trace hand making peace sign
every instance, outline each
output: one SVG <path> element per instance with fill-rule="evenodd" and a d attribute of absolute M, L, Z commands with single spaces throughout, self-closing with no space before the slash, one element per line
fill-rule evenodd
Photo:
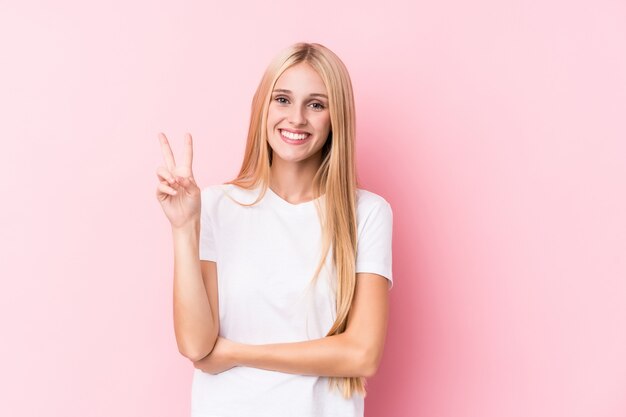
<path fill-rule="evenodd" d="M 201 191 L 194 180 L 192 172 L 192 161 L 193 153 L 191 136 L 188 132 L 185 136 L 185 147 L 181 164 L 176 165 L 172 151 L 165 135 L 160 132 L 159 137 L 163 157 L 166 165 L 158 167 L 157 174 L 159 181 L 156 196 L 173 228 L 183 227 L 199 220 L 201 203 Z"/>

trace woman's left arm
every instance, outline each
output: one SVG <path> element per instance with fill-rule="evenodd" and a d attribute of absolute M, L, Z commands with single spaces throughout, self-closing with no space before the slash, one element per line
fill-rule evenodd
<path fill-rule="evenodd" d="M 375 374 L 382 356 L 386 335 L 388 316 L 388 280 L 380 275 L 369 273 L 357 273 L 356 286 L 352 307 L 348 318 L 345 332 L 323 338 L 299 342 L 258 345 L 241 344 L 219 337 L 213 350 L 207 357 L 193 363 L 195 367 L 209 373 L 216 374 L 236 366 L 244 366 L 295 374 L 306 375 L 345 377 L 370 377 Z"/>

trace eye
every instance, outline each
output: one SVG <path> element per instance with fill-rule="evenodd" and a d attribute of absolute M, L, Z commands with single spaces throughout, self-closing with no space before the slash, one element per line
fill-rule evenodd
<path fill-rule="evenodd" d="M 276 96 L 274 100 L 281 104 L 286 104 L 288 103 L 288 99 L 286 97 L 282 96 Z"/>
<path fill-rule="evenodd" d="M 321 103 L 317 102 L 313 103 L 311 103 L 312 108 L 316 110 L 322 110 L 326 107 Z"/>

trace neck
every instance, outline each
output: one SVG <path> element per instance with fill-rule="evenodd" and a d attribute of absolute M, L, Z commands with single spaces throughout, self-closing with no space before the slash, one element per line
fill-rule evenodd
<path fill-rule="evenodd" d="M 292 204 L 296 204 L 312 200 L 318 197 L 315 193 L 313 182 L 314 177 L 321 163 L 321 153 L 304 161 L 294 162 L 286 161 L 276 157 L 272 160 L 272 165 L 270 169 L 270 188 L 278 195 Z"/>

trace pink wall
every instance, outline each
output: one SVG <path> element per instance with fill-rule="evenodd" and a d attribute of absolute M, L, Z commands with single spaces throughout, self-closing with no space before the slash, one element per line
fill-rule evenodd
<path fill-rule="evenodd" d="M 191 2 L 139 1 L 87 2 L 61 0 L 53 2 L 4 2 L 0 7 L 0 111 L 2 142 L 0 225 L 2 232 L 0 324 L 5 337 L 0 345 L 1 416 L 188 416 L 192 366 L 176 352 L 171 313 L 172 248 L 167 222 L 155 198 L 156 168 L 161 162 L 156 132 L 166 131 L 179 152 L 185 130 L 195 134 L 195 175 L 202 186 L 232 178 L 241 159 L 251 97 L 265 65 L 278 50 L 298 40 L 321 42 L 337 52 L 351 71 L 357 96 L 361 185 L 387 197 L 395 211 L 394 269 L 395 277 L 386 355 L 377 376 L 369 382 L 367 417 L 614 417 L 626 415 L 626 35 L 626 4 L 620 1 L 507 1 L 369 2 L 357 1 Z"/>

